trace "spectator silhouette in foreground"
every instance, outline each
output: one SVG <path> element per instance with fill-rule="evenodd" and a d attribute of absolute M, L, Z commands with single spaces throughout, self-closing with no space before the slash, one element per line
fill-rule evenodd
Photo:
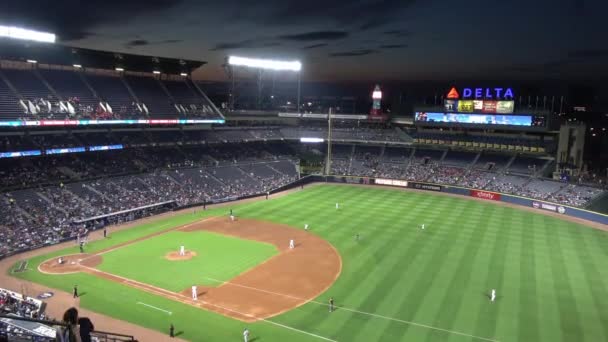
<path fill-rule="evenodd" d="M 78 325 L 79 323 L 81 341 L 84 342 L 91 342 L 91 333 L 95 330 L 94 326 L 92 322 L 89 318 L 85 317 L 83 317 L 78 319 Z"/>
<path fill-rule="evenodd" d="M 72 307 L 65 312 L 63 316 L 63 322 L 67 326 L 58 327 L 56 333 L 57 331 L 57 342 L 82 342 L 78 325 L 78 312 L 76 308 Z"/>

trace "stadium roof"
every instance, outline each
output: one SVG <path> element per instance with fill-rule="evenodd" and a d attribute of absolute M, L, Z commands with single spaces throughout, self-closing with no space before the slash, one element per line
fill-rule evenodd
<path fill-rule="evenodd" d="M 46 64 L 67 66 L 80 65 L 84 68 L 93 68 L 113 70 L 118 67 L 122 68 L 126 71 L 150 73 L 155 70 L 168 74 L 190 73 L 207 62 L 189 60 L 137 55 L 71 47 L 57 44 L 41 43 L 15 40 L 6 38 L 0 38 L 0 59 L 4 60 L 25 62 L 32 59 L 39 63 Z"/>

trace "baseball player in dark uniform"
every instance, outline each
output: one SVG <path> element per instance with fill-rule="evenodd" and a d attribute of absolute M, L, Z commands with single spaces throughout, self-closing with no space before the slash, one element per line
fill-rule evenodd
<path fill-rule="evenodd" d="M 330 297 L 329 302 L 329 312 L 333 312 L 335 308 L 334 305 L 334 301 L 333 297 Z"/>
<path fill-rule="evenodd" d="M 73 298 L 77 298 L 79 297 L 78 292 L 78 290 L 77 285 L 74 285 L 73 290 Z"/>

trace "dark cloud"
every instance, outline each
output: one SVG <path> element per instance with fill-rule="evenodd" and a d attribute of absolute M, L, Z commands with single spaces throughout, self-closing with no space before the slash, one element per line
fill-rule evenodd
<path fill-rule="evenodd" d="M 383 19 L 385 18 L 373 18 L 359 26 L 359 28 L 362 32 L 363 31 L 374 29 L 385 25 L 388 23 Z"/>
<path fill-rule="evenodd" d="M 143 39 L 135 39 L 137 40 L 132 40 L 126 43 L 125 45 L 128 47 L 135 47 L 148 45 L 151 43 L 147 40 Z"/>
<path fill-rule="evenodd" d="M 347 38 L 349 35 L 349 33 L 344 31 L 312 31 L 314 32 L 309 32 L 297 34 L 285 35 L 279 36 L 280 39 L 294 41 L 309 41 L 332 40 L 337 40 Z"/>
<path fill-rule="evenodd" d="M 172 39 L 157 41 L 149 41 L 145 39 L 136 39 L 128 42 L 124 45 L 128 48 L 131 48 L 150 45 L 168 44 L 172 44 L 182 42 L 182 40 L 176 39 Z"/>
<path fill-rule="evenodd" d="M 413 4 L 415 0 L 361 0 L 357 1 L 347 0 L 309 0 L 305 1 L 297 0 L 267 0 L 265 12 L 252 11 L 252 19 L 263 22 L 268 25 L 304 24 L 333 22 L 341 27 L 347 26 L 351 28 L 370 29 L 389 23 L 400 16 L 405 10 Z M 258 6 L 258 2 L 251 2 L 251 6 Z M 265 20 L 272 17 L 271 21 Z"/>
<path fill-rule="evenodd" d="M 384 31 L 383 34 L 395 37 L 402 37 L 409 36 L 412 34 L 411 31 L 407 30 L 387 30 L 389 31 Z"/>
<path fill-rule="evenodd" d="M 210 51 L 220 51 L 227 50 L 244 49 L 261 48 L 270 47 L 274 47 L 282 45 L 280 42 L 264 42 L 260 40 L 246 40 L 238 42 L 220 43 L 215 45 Z"/>
<path fill-rule="evenodd" d="M 382 45 L 378 47 L 381 49 L 399 49 L 406 48 L 409 46 L 406 44 L 388 44 L 386 45 Z"/>
<path fill-rule="evenodd" d="M 599 58 L 608 57 L 608 49 L 581 49 L 579 50 L 575 50 L 571 51 L 568 53 L 568 57 L 573 58 Z"/>
<path fill-rule="evenodd" d="M 320 43 L 318 44 L 309 45 L 301 48 L 305 50 L 310 49 L 315 49 L 323 47 L 330 45 L 326 43 Z"/>
<path fill-rule="evenodd" d="M 103 25 L 128 22 L 135 15 L 140 16 L 169 9 L 180 4 L 183 0 L 134 0 L 130 1 L 118 0 L 91 0 L 83 1 L 73 0 L 55 1 L 51 3 L 42 3 L 38 0 L 22 0 L 3 3 L 0 12 L 0 23 L 32 28 L 56 33 L 61 41 L 77 40 L 91 36 L 91 32 L 98 26 Z"/>
<path fill-rule="evenodd" d="M 368 55 L 378 53 L 378 51 L 377 50 L 369 49 L 361 49 L 359 50 L 346 51 L 340 52 L 331 53 L 330 52 L 329 57 L 356 57 Z"/>

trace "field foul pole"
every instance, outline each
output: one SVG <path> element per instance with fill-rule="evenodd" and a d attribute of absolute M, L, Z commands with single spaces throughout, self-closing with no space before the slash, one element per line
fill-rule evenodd
<path fill-rule="evenodd" d="M 331 144 L 332 140 L 332 126 L 331 122 L 332 118 L 332 114 L 333 108 L 329 107 L 328 118 L 328 123 L 327 144 L 327 157 L 325 171 L 325 175 L 327 175 L 331 174 L 331 170 L 332 150 Z"/>

